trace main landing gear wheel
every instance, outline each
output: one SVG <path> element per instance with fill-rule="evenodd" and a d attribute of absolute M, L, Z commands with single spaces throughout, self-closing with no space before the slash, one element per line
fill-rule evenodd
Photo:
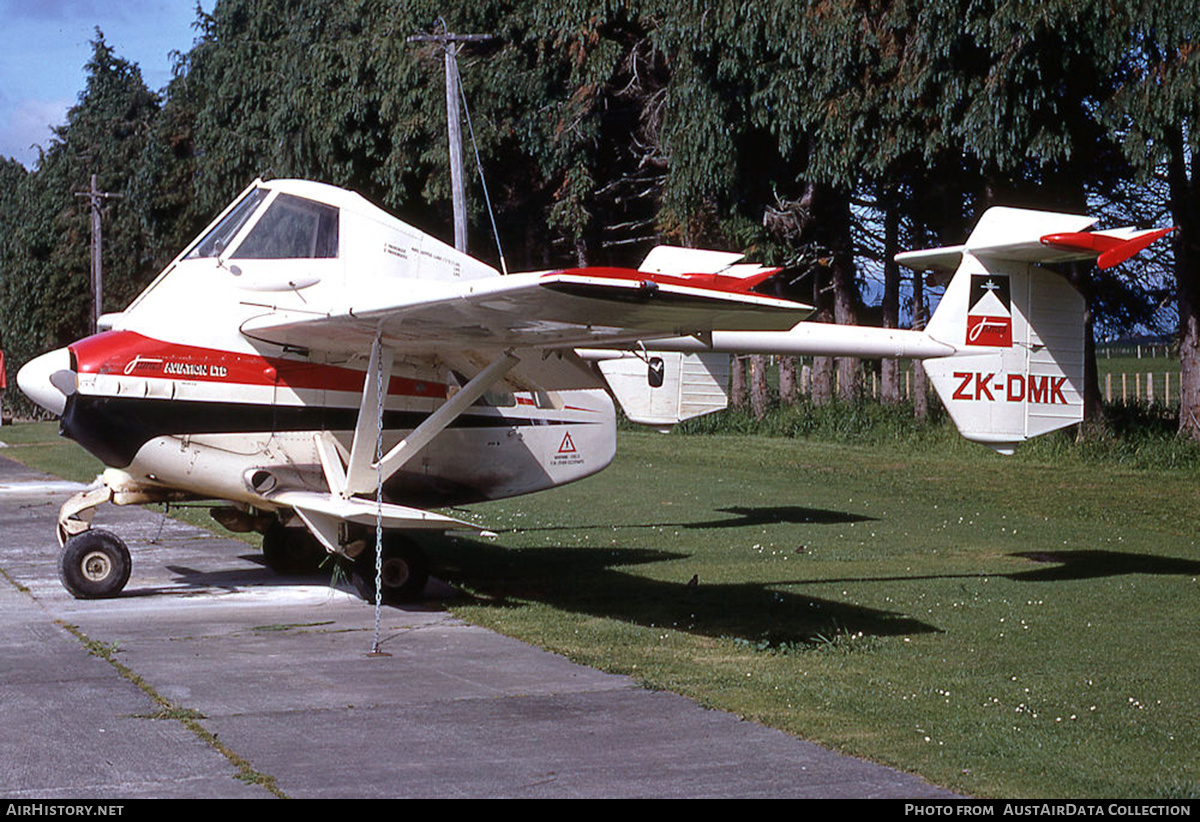
<path fill-rule="evenodd" d="M 110 532 L 97 529 L 91 529 L 78 534 L 67 541 L 60 554 L 59 573 L 62 584 L 76 599 L 94 599 L 115 597 L 122 591 L 130 576 L 132 564 L 130 554 L 124 542 Z"/>
<path fill-rule="evenodd" d="M 264 559 L 268 567 L 280 574 L 297 574 L 315 572 L 328 553 L 305 528 L 288 528 L 279 523 L 273 523 L 263 536 L 262 547 Z"/>
<path fill-rule="evenodd" d="M 403 536 L 393 534 L 384 536 L 381 574 L 382 584 L 382 603 L 387 604 L 400 604 L 418 600 L 422 595 L 429 577 L 429 568 L 427 556 L 417 543 Z M 374 603 L 376 595 L 375 583 L 376 579 L 375 550 L 373 546 L 364 550 L 353 560 L 352 581 L 362 597 L 370 603 Z"/>

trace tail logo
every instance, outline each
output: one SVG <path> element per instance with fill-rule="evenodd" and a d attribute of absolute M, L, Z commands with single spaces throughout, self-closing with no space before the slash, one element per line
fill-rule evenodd
<path fill-rule="evenodd" d="M 965 344 L 969 345 L 997 347 L 1012 347 L 1012 320 L 1009 276 L 1003 275 L 982 275 L 972 274 L 971 278 L 967 316 Z"/>

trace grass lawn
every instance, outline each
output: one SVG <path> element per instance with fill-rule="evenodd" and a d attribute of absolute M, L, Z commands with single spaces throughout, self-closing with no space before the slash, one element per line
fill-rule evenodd
<path fill-rule="evenodd" d="M 667 435 L 621 431 L 618 461 L 599 476 L 551 492 L 459 510 L 499 533 L 495 541 L 444 538 L 429 546 L 439 573 L 475 596 L 450 606 L 461 617 L 603 669 L 631 674 L 652 688 L 663 688 L 841 750 L 922 774 L 931 781 L 972 795 L 995 797 L 1197 798 L 1200 794 L 1200 556 L 1194 519 L 1200 494 L 1195 468 L 1134 468 L 1087 459 L 1061 448 L 1031 449 L 1007 460 L 976 446 L 928 441 L 860 445 L 753 436 Z M 72 446 L 17 447 L 19 426 L 0 433 L 13 447 L 0 453 L 43 466 L 38 454 Z"/>
<path fill-rule="evenodd" d="M 934 782 L 976 795 L 1011 797 L 1175 797 L 1200 795 L 1200 666 L 1200 558 L 1193 520 L 1200 490 L 1195 473 L 1107 469 L 1067 459 L 1067 465 L 994 456 L 981 448 L 934 450 L 837 445 L 755 437 L 623 435 L 617 464 L 591 480 L 539 496 L 474 507 L 476 514 L 503 531 L 495 545 L 465 542 L 442 554 L 451 577 L 480 595 L 481 603 L 455 608 L 462 616 L 602 668 L 633 674 L 652 687 L 668 689 L 833 747 L 922 774 Z"/>
<path fill-rule="evenodd" d="M 0 456 L 5 456 L 27 465 L 69 480 L 88 483 L 104 469 L 103 464 L 74 443 L 58 436 L 58 422 L 54 422 L 22 423 L 0 426 L 0 440 L 6 447 L 0 449 Z"/>

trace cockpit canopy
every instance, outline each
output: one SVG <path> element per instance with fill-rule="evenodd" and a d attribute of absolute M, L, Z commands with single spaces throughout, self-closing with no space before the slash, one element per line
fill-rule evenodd
<path fill-rule="evenodd" d="M 244 196 L 213 229 L 209 231 L 184 259 L 215 257 L 234 259 L 330 259 L 339 257 L 339 209 L 333 206 L 280 191 L 271 199 L 271 189 L 257 186 Z M 243 231 L 255 217 L 253 226 Z M 270 199 L 264 211 L 261 206 Z"/>
<path fill-rule="evenodd" d="M 354 192 L 319 182 L 293 179 L 256 180 L 123 311 L 124 318 L 110 318 L 110 324 L 137 322 L 139 328 L 148 329 L 160 322 L 170 325 L 179 305 L 205 303 L 212 311 L 255 312 L 295 308 L 307 311 L 345 311 L 350 300 L 362 305 L 391 290 L 410 291 L 419 284 L 500 276 L 493 268 L 408 225 Z M 269 305 L 250 295 L 256 292 L 275 293 Z"/>

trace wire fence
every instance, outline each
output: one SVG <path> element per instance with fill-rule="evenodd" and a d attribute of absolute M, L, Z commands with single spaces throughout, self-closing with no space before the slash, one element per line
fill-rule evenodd
<path fill-rule="evenodd" d="M 1167 406 L 1178 405 L 1180 392 L 1180 374 L 1171 372 L 1119 373 L 1110 372 L 1102 376 L 1102 388 L 1105 400 L 1110 403 L 1118 401 L 1125 403 L 1134 402 Z"/>

